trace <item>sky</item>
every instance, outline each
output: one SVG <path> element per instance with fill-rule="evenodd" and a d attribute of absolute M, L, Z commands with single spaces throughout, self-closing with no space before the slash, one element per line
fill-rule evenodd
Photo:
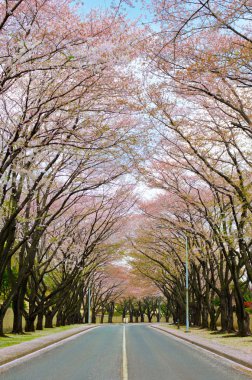
<path fill-rule="evenodd" d="M 119 0 L 88 0 L 84 1 L 78 1 L 79 5 L 79 14 L 84 16 L 85 15 L 89 13 L 92 9 L 97 9 L 104 10 L 110 8 L 113 2 L 113 4 L 119 4 Z M 148 13 L 145 8 L 144 10 L 141 1 L 137 0 L 133 0 L 134 6 L 130 6 L 125 4 L 121 5 L 121 10 L 122 10 L 127 14 L 129 18 L 133 20 L 140 19 L 140 22 L 146 22 L 150 19 L 150 15 L 148 15 Z"/>

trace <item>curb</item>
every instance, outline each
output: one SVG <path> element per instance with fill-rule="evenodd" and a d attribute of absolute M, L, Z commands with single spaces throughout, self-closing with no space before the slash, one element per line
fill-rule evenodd
<path fill-rule="evenodd" d="M 51 341 L 40 345 L 39 346 L 21 353 L 14 355 L 8 359 L 1 361 L 0 362 L 0 373 L 3 366 L 10 364 L 14 361 L 20 359 L 24 358 L 27 356 L 34 354 L 38 351 L 48 348 L 63 341 L 75 336 L 76 335 L 81 334 L 95 328 L 99 327 L 101 325 L 97 325 L 93 326 L 89 326 L 84 329 L 79 331 L 76 331 L 68 335 Z M 19 347 L 19 344 L 15 345 Z M 1 348 L 0 350 L 0 355 L 1 353 Z M 51 334 L 52 336 L 55 334 Z"/>
<path fill-rule="evenodd" d="M 150 327 L 164 332 L 173 336 L 177 338 L 188 342 L 194 345 L 225 358 L 230 360 L 236 363 L 246 367 L 252 369 L 252 363 L 246 361 L 238 358 L 232 355 L 226 353 L 217 349 L 215 349 L 204 344 L 197 342 L 193 340 L 176 334 L 164 328 L 159 327 L 152 325 Z"/>

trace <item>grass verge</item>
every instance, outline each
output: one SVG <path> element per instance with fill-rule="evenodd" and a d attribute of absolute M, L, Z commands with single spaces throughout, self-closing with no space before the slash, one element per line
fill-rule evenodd
<path fill-rule="evenodd" d="M 222 333 L 196 327 L 190 327 L 190 330 L 193 335 L 206 339 L 214 343 L 216 343 L 233 348 L 241 349 L 247 353 L 252 353 L 252 336 L 244 337 L 240 337 L 233 333 L 230 334 L 226 333 Z M 162 322 L 161 327 L 166 327 L 175 331 L 185 331 L 185 326 L 180 325 L 180 330 L 177 329 L 177 326 L 163 323 Z"/>
<path fill-rule="evenodd" d="M 6 333 L 6 337 L 0 337 L 0 349 L 6 347 L 14 345 L 28 341 L 38 338 L 50 335 L 68 330 L 74 328 L 83 326 L 83 324 L 74 324 L 76 325 L 71 325 L 59 327 L 51 328 L 47 328 L 43 329 L 45 330 L 26 333 L 22 335 L 16 334 Z"/>

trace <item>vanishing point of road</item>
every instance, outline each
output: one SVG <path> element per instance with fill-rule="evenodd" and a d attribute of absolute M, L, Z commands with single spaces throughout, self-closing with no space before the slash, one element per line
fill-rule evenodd
<path fill-rule="evenodd" d="M 0 374 L 0 380 L 247 380 L 251 378 L 248 374 L 244 373 L 233 363 L 187 343 L 151 328 L 147 325 L 109 325 L 96 328 L 63 343 L 31 359 L 19 362 L 11 368 Z"/>

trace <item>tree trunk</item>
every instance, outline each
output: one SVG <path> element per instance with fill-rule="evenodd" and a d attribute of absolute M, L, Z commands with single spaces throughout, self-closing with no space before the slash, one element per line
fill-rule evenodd
<path fill-rule="evenodd" d="M 20 302 L 19 291 L 13 298 L 12 304 L 13 316 L 13 326 L 12 333 L 15 334 L 21 334 L 23 333 L 22 316 L 22 308 Z"/>
<path fill-rule="evenodd" d="M 172 313 L 173 324 L 176 324 L 177 323 L 177 319 L 178 319 L 176 314 L 174 313 Z"/>
<path fill-rule="evenodd" d="M 88 323 L 89 322 L 88 319 L 88 308 L 86 303 L 85 307 L 84 316 L 84 323 Z"/>
<path fill-rule="evenodd" d="M 100 323 L 103 324 L 104 322 L 104 313 L 101 314 L 101 319 Z"/>
<path fill-rule="evenodd" d="M 227 301 L 228 305 L 228 332 L 231 333 L 235 331 L 234 326 L 234 317 L 233 317 L 234 315 L 232 301 L 233 298 L 231 294 L 229 294 L 228 299 L 228 303 Z"/>
<path fill-rule="evenodd" d="M 237 272 L 236 264 L 235 262 L 234 255 L 230 255 L 232 259 L 231 266 L 231 270 L 233 279 L 234 287 L 234 295 L 236 307 L 236 312 L 238 327 L 238 334 L 243 337 L 251 335 L 250 326 L 249 314 L 245 311 L 244 304 L 244 300 L 243 296 L 239 282 L 239 278 Z"/>
<path fill-rule="evenodd" d="M 96 313 L 95 309 L 92 309 L 92 313 L 91 322 L 95 324 L 96 324 Z"/>
<path fill-rule="evenodd" d="M 1 308 L 0 310 L 0 337 L 4 337 L 5 335 L 3 329 L 3 321 L 4 317 L 5 313 L 4 314 L 2 313 L 1 312 Z"/>
<path fill-rule="evenodd" d="M 60 327 L 62 324 L 62 313 L 60 310 L 57 314 L 56 325 L 58 327 Z"/>
<path fill-rule="evenodd" d="M 209 327 L 208 316 L 208 312 L 206 308 L 206 307 L 203 306 L 202 311 L 201 318 L 202 322 L 201 324 L 202 328 L 207 328 Z"/>
<path fill-rule="evenodd" d="M 53 328 L 53 320 L 54 314 L 50 311 L 48 311 L 45 315 L 45 328 Z"/>
<path fill-rule="evenodd" d="M 202 326 L 202 311 L 201 300 L 200 298 L 202 297 L 199 297 L 199 300 L 195 300 L 194 298 L 194 301 L 190 309 L 191 318 L 191 324 L 195 326 Z M 183 319 L 182 315 L 180 318 L 181 322 Z M 180 309 L 181 311 L 181 308 Z"/>
<path fill-rule="evenodd" d="M 217 319 L 219 314 L 217 315 L 216 316 L 216 312 L 214 308 L 213 306 L 210 310 L 209 314 L 210 318 L 210 326 L 209 324 L 210 330 L 215 331 L 217 331 Z"/>
<path fill-rule="evenodd" d="M 61 326 L 66 326 L 66 316 L 64 312 L 62 314 Z"/>
<path fill-rule="evenodd" d="M 229 325 L 228 310 L 227 293 L 224 291 L 223 290 L 220 299 L 220 305 L 221 323 L 221 331 L 223 332 L 227 332 L 229 329 Z"/>
<path fill-rule="evenodd" d="M 38 315 L 36 329 L 39 330 L 43 330 L 43 316 L 44 318 L 43 312 L 42 312 L 38 313 Z"/>
<path fill-rule="evenodd" d="M 251 335 L 250 326 L 250 318 L 249 314 L 245 311 L 243 303 L 243 299 L 242 298 L 242 303 L 237 296 L 235 297 L 236 301 L 236 312 L 238 327 L 238 335 L 242 337 L 248 336 Z"/>
<path fill-rule="evenodd" d="M 126 317 L 126 308 L 123 308 L 122 319 L 122 323 Z"/>
<path fill-rule="evenodd" d="M 35 318 L 37 317 L 32 317 L 28 316 L 27 318 L 26 316 L 26 322 L 25 331 L 28 332 L 35 332 Z"/>

